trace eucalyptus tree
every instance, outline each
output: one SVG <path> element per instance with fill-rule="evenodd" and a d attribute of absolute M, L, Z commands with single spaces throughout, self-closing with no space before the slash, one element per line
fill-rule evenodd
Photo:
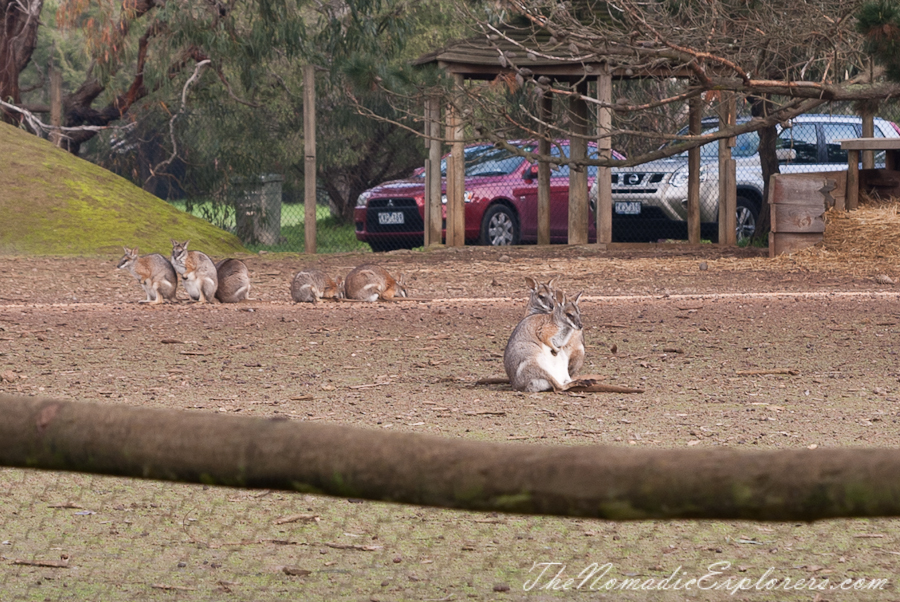
<path fill-rule="evenodd" d="M 301 186 L 303 175 L 302 64 L 316 65 L 318 96 L 319 180 L 323 194 L 340 220 L 350 220 L 354 201 L 361 191 L 380 181 L 408 173 L 422 158 L 421 146 L 411 142 L 413 122 L 391 112 L 375 82 L 388 81 L 403 87 L 416 78 L 404 63 L 412 54 L 453 32 L 453 24 L 440 0 L 410 4 L 401 0 L 334 0 L 327 2 L 300 0 L 213 0 L 189 4 L 151 0 L 0 0 L 7 27 L 0 32 L 0 92 L 4 119 L 42 129 L 42 121 L 25 117 L 48 110 L 47 62 L 65 73 L 63 146 L 74 153 L 82 153 L 158 193 L 221 198 L 233 178 L 274 171 L 285 174 L 288 197 Z M 360 105 L 405 125 L 367 119 L 357 110 Z"/>

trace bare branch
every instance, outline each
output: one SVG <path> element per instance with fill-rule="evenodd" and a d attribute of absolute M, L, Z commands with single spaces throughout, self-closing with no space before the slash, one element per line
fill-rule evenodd
<path fill-rule="evenodd" d="M 47 125 L 30 111 L 19 106 L 0 100 L 0 107 L 18 113 L 23 117 L 30 127 L 33 133 L 39 135 L 46 133 L 57 132 L 64 138 L 70 138 L 69 134 L 85 132 L 91 132 L 95 133 L 107 130 L 126 130 L 131 128 L 131 125 L 119 126 L 97 126 L 85 125 L 73 127 Z"/>
<path fill-rule="evenodd" d="M 154 176 L 165 167 L 171 164 L 177 156 L 178 152 L 178 146 L 175 131 L 175 120 L 185 112 L 187 103 L 187 95 L 190 88 L 200 77 L 205 67 L 211 63 L 211 60 L 207 59 L 201 61 L 196 64 L 193 74 L 189 77 L 182 88 L 181 101 L 181 105 L 178 111 L 169 119 L 169 133 L 172 146 L 172 151 L 169 157 L 155 165 L 150 167 L 151 176 Z"/>

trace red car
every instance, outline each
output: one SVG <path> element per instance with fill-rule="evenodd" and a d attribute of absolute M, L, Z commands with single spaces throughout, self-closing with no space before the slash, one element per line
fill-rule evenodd
<path fill-rule="evenodd" d="M 506 150 L 486 144 L 468 146 L 465 150 L 465 244 L 507 245 L 537 241 L 537 165 Z M 419 169 L 412 178 L 385 183 L 360 194 L 354 212 L 357 239 L 369 244 L 374 252 L 422 246 L 424 239 L 424 173 Z M 551 207 L 550 216 L 551 242 L 567 242 L 569 166 L 551 166 Z M 568 140 L 552 145 L 552 155 L 568 154 Z M 530 152 L 537 152 L 536 142 L 513 142 L 519 147 Z M 593 212 L 591 212 L 589 237 L 595 239 Z M 589 187 L 596 174 L 596 166 L 588 169 Z M 596 157 L 596 145 L 589 145 L 590 156 Z M 441 164 L 442 176 L 446 175 L 446 159 Z M 446 208 L 445 204 L 442 213 L 444 228 L 446 224 Z M 623 158 L 621 154 L 614 152 L 616 158 Z"/>

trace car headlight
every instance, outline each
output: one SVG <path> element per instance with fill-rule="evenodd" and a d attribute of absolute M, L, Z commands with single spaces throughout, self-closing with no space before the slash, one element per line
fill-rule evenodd
<path fill-rule="evenodd" d="M 356 208 L 365 208 L 369 199 L 371 196 L 370 192 L 367 191 L 360 194 L 356 202 Z"/>
<path fill-rule="evenodd" d="M 464 191 L 464 203 L 471 203 L 474 198 L 474 193 L 470 191 Z M 447 195 L 443 194 L 441 198 L 441 203 L 445 205 L 447 204 Z"/>
<path fill-rule="evenodd" d="M 689 170 L 687 165 L 675 171 L 671 177 L 670 181 L 670 185 L 678 188 L 687 186 L 688 182 L 688 178 Z M 704 182 L 707 180 L 708 170 L 706 166 L 701 166 L 699 176 L 699 181 Z"/>

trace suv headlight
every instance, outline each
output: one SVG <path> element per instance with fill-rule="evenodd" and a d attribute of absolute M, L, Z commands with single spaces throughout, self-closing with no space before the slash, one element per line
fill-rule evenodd
<path fill-rule="evenodd" d="M 474 198 L 474 193 L 470 191 L 464 191 L 464 203 L 471 203 Z M 443 194 L 441 198 L 441 203 L 445 205 L 447 204 L 447 195 Z"/>
<path fill-rule="evenodd" d="M 367 191 L 360 194 L 356 202 L 356 208 L 365 208 L 370 197 L 371 197 L 371 192 Z"/>
<path fill-rule="evenodd" d="M 670 180 L 670 185 L 677 188 L 683 187 L 687 186 L 689 170 L 687 164 L 674 172 Z M 699 178 L 699 182 L 706 182 L 708 175 L 708 171 L 707 166 L 703 165 L 700 169 Z"/>

